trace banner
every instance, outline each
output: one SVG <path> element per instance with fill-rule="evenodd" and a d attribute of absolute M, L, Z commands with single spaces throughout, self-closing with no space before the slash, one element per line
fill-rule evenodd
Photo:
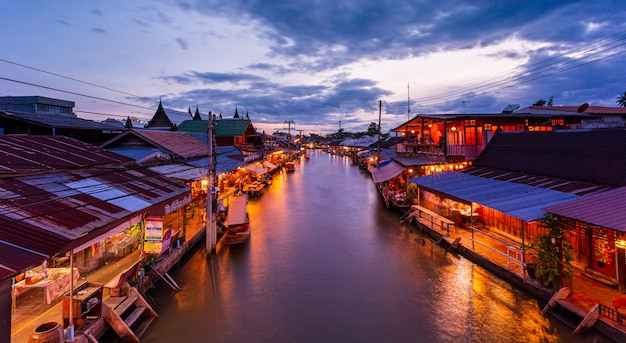
<path fill-rule="evenodd" d="M 155 253 L 160 254 L 162 250 L 163 230 L 163 221 L 162 217 L 147 217 L 146 220 L 144 242 L 144 253 Z"/>

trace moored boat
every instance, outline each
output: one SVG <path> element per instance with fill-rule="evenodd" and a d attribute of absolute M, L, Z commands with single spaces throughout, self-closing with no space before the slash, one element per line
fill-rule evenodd
<path fill-rule="evenodd" d="M 226 229 L 224 234 L 223 239 L 226 244 L 239 244 L 248 241 L 251 231 L 247 209 L 248 196 L 246 194 L 232 197 L 228 210 L 225 225 Z"/>
<path fill-rule="evenodd" d="M 290 162 L 285 163 L 285 168 L 287 172 L 294 172 L 295 170 L 295 162 L 292 161 Z"/>

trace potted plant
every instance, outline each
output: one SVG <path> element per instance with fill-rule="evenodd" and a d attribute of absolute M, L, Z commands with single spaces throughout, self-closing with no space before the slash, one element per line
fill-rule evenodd
<path fill-rule="evenodd" d="M 538 281 L 545 286 L 557 289 L 561 287 L 563 280 L 571 280 L 573 274 L 573 267 L 572 262 L 574 258 L 573 248 L 563 230 L 563 223 L 551 214 L 546 214 L 539 222 L 539 226 L 545 228 L 545 232 L 537 235 L 534 242 L 529 246 L 535 254 L 535 274 Z"/>

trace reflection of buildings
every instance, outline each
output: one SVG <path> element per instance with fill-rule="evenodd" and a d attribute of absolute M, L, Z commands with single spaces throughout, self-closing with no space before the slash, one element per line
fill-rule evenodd
<path fill-rule="evenodd" d="M 524 264 L 524 249 L 542 229 L 537 222 L 547 210 L 563 217 L 588 219 L 592 222 L 568 223 L 574 249 L 576 266 L 582 271 L 592 269 L 605 274 L 609 279 L 616 276 L 616 271 L 626 267 L 606 264 L 600 266 L 595 262 L 605 259 L 606 246 L 612 253 L 615 242 L 623 239 L 618 225 L 592 221 L 593 216 L 574 216 L 571 211 L 566 211 L 570 203 L 585 202 L 586 197 L 601 197 L 613 188 L 626 186 L 626 129 L 604 129 L 597 130 L 550 132 L 505 132 L 496 134 L 481 154 L 474 160 L 473 165 L 460 172 L 453 171 L 410 179 L 418 188 L 420 205 L 454 221 L 457 227 L 473 231 L 476 242 L 482 242 L 504 255 L 517 252 L 515 264 Z M 579 215 L 594 209 L 609 211 L 616 222 L 626 223 L 625 212 L 617 210 L 624 206 L 625 198 L 621 197 L 602 205 L 597 205 L 588 210 L 578 206 Z"/>

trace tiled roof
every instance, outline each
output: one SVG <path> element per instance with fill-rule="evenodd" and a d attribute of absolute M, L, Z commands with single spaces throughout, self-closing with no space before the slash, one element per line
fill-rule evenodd
<path fill-rule="evenodd" d="M 206 134 L 208 129 L 207 124 L 208 126 L 208 121 L 206 120 L 199 120 L 193 119 L 195 120 L 186 120 L 182 122 L 178 126 L 178 131 L 185 132 L 204 133 Z"/>
<path fill-rule="evenodd" d="M 238 136 L 243 135 L 248 127 L 251 123 L 251 120 L 233 119 L 221 119 L 217 121 L 217 127 L 216 134 L 218 137 L 223 136 Z"/>
<path fill-rule="evenodd" d="M 626 115 L 626 107 L 613 107 L 593 106 L 589 106 L 581 112 L 596 115 L 609 115 L 613 114 L 622 115 Z M 580 106 L 532 106 L 528 108 L 535 110 L 548 111 L 556 111 L 571 112 L 578 113 Z M 522 111 L 519 110 L 515 112 Z"/>

